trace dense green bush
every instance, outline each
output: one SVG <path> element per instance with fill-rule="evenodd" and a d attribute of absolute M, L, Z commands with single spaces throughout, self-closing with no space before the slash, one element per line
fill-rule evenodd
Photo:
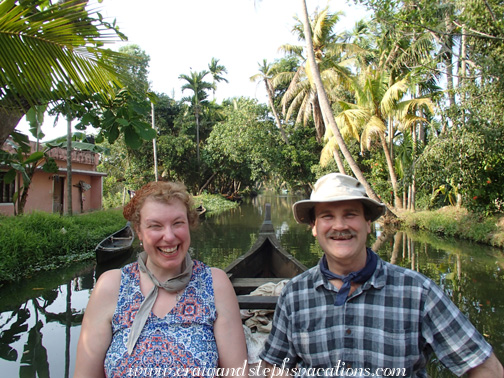
<path fill-rule="evenodd" d="M 474 125 L 454 130 L 451 134 L 433 140 L 419 159 L 416 169 L 417 181 L 422 184 L 417 186 L 417 196 L 431 196 L 430 208 L 435 209 L 446 205 L 455 204 L 457 200 L 457 196 L 461 196 L 463 206 L 473 213 L 488 215 L 504 213 L 504 200 L 502 196 L 502 188 L 504 184 L 504 156 L 501 152 L 504 132 L 499 128 L 482 125 Z"/>
<path fill-rule="evenodd" d="M 428 231 L 440 235 L 464 239 L 499 247 L 504 247 L 504 217 L 494 216 L 484 216 L 466 211 L 466 209 L 448 206 L 435 211 L 422 211 L 413 213 L 407 212 L 403 212 L 400 216 L 404 227 Z"/>
<path fill-rule="evenodd" d="M 203 204 L 207 211 L 207 215 L 215 214 L 238 207 L 240 205 L 236 202 L 230 201 L 219 195 L 215 195 L 204 193 L 200 195 L 192 197 L 196 206 Z"/>
<path fill-rule="evenodd" d="M 120 210 L 110 210 L 83 214 L 71 217 L 40 212 L 14 217 L 0 217 L 0 256 L 0 282 L 11 281 L 22 277 L 26 277 L 39 270 L 49 270 L 73 262 L 85 260 L 94 257 L 94 247 L 105 237 L 124 225 L 125 221 Z"/>

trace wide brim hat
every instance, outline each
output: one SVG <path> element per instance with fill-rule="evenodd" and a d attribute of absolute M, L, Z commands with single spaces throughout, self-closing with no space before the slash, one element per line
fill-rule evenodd
<path fill-rule="evenodd" d="M 376 201 L 368 197 L 362 184 L 354 178 L 340 173 L 331 173 L 318 179 L 315 184 L 309 200 L 303 200 L 296 202 L 293 206 L 293 213 L 295 218 L 298 223 L 303 223 L 310 224 L 311 220 L 309 214 L 312 208 L 318 203 L 325 203 L 346 201 L 359 200 L 367 209 L 368 220 L 375 221 L 385 214 L 386 206 L 382 203 Z"/>

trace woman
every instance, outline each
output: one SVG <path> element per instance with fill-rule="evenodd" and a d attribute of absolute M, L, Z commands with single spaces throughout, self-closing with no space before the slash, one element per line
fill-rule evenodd
<path fill-rule="evenodd" d="M 213 376 L 217 367 L 230 369 L 228 375 L 236 376 L 247 375 L 245 340 L 236 297 L 230 281 L 222 270 L 208 267 L 204 264 L 190 258 L 188 251 L 190 244 L 190 230 L 197 222 L 197 215 L 193 208 L 192 199 L 183 184 L 168 182 L 151 182 L 140 189 L 124 209 L 124 217 L 132 223 L 144 250 L 139 256 L 138 261 L 116 270 L 109 270 L 101 275 L 90 297 L 83 321 L 77 351 L 75 377 L 178 376 Z"/>

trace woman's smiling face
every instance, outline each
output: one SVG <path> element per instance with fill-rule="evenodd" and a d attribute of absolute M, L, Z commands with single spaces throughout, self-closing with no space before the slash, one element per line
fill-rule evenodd
<path fill-rule="evenodd" d="M 186 206 L 179 199 L 173 199 L 168 203 L 164 203 L 149 199 L 147 199 L 144 203 L 140 211 L 140 223 L 138 231 L 138 235 L 148 256 L 147 263 L 148 269 L 161 281 L 179 274 L 181 271 L 182 264 L 188 252 L 191 240 Z"/>

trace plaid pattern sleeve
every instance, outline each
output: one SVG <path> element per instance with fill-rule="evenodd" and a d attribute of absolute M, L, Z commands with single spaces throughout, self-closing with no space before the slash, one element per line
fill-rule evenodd
<path fill-rule="evenodd" d="M 422 328 L 422 336 L 424 337 L 426 344 L 430 345 L 439 360 L 456 375 L 460 376 L 469 370 L 481 364 L 489 357 L 492 352 L 492 348 L 466 317 L 455 305 L 452 301 L 447 298 L 440 288 L 431 282 L 427 292 L 427 299 L 424 312 Z"/>
<path fill-rule="evenodd" d="M 324 369 L 328 376 L 334 375 L 337 367 L 358 371 L 373 372 L 377 369 L 402 369 L 403 376 L 426 377 L 425 367 L 433 351 L 441 362 L 453 372 L 459 375 L 480 364 L 491 354 L 491 347 L 468 320 L 434 282 L 417 272 L 387 263 L 379 259 L 377 269 L 371 278 L 351 294 L 343 306 L 333 306 L 337 291 L 321 274 L 318 265 L 291 280 L 281 293 L 274 316 L 272 331 L 260 356 L 264 361 L 279 367 L 303 369 Z"/>

